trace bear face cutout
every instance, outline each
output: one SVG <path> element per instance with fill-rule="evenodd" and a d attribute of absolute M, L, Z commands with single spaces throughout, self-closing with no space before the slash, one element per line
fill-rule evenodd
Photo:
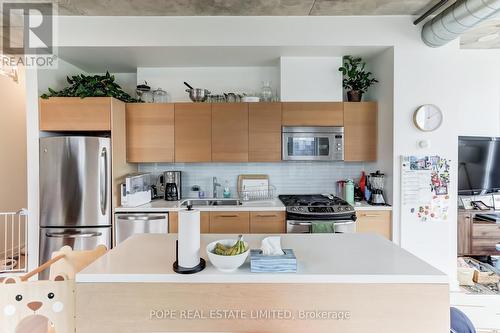
<path fill-rule="evenodd" d="M 50 324 L 59 332 L 70 331 L 74 324 L 72 321 L 74 314 L 73 302 L 74 294 L 74 281 L 69 281 L 59 275 L 55 280 L 21 282 L 18 278 L 7 278 L 0 287 L 0 318 L 5 332 L 17 332 L 16 328 L 18 324 L 28 317 L 33 316 L 45 317 Z"/>

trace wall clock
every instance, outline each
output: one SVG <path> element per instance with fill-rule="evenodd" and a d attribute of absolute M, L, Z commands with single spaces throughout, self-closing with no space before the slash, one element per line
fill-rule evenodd
<path fill-rule="evenodd" d="M 441 110 L 435 105 L 430 104 L 426 104 L 421 106 L 414 112 L 413 119 L 415 125 L 419 130 L 427 132 L 433 131 L 437 129 L 442 125 L 443 119 L 443 115 Z"/>

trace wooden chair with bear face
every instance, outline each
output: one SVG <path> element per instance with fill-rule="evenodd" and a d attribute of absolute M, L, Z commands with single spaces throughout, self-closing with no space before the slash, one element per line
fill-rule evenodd
<path fill-rule="evenodd" d="M 52 280 L 28 281 L 23 281 L 18 277 L 9 277 L 4 280 L 0 290 L 0 308 L 2 312 L 0 315 L 2 332 L 11 333 L 55 333 L 70 332 L 74 331 L 74 280 L 70 280 L 64 275 L 58 275 Z"/>
<path fill-rule="evenodd" d="M 74 320 L 75 316 L 75 284 L 74 275 L 108 251 L 105 246 L 98 246 L 95 250 L 85 251 L 73 251 L 68 245 L 53 253 L 51 260 L 50 260 L 31 272 L 21 277 L 7 277 L 0 286 L 0 325 L 0 332 L 11 333 L 59 333 L 74 332 L 75 328 Z M 32 277 L 50 266 L 50 280 L 27 281 Z"/>

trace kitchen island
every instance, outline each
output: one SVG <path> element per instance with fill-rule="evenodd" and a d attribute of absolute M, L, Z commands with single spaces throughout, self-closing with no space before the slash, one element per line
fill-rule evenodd
<path fill-rule="evenodd" d="M 234 273 L 220 273 L 207 261 L 206 269 L 194 275 L 180 275 L 173 272 L 172 265 L 175 260 L 175 235 L 137 235 L 124 242 L 81 272 L 76 276 L 77 288 L 77 332 L 95 332 L 97 327 L 102 332 L 215 332 L 368 332 L 447 332 L 449 323 L 449 293 L 447 276 L 431 266 L 379 236 L 368 234 L 293 234 L 282 236 L 282 247 L 294 249 L 298 262 L 298 273 L 251 273 L 248 261 Z M 206 259 L 205 246 L 212 241 L 232 237 L 227 235 L 202 235 L 201 256 Z M 258 248 L 265 235 L 249 235 L 245 237 L 251 248 Z"/>

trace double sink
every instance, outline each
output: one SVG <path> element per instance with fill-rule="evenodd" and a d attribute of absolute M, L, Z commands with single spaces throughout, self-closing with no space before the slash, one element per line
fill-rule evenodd
<path fill-rule="evenodd" d="M 189 205 L 193 207 L 200 207 L 221 206 L 238 206 L 242 205 L 242 204 L 241 200 L 235 199 L 191 199 L 183 201 L 182 201 L 180 205 L 182 207 L 186 207 Z"/>

